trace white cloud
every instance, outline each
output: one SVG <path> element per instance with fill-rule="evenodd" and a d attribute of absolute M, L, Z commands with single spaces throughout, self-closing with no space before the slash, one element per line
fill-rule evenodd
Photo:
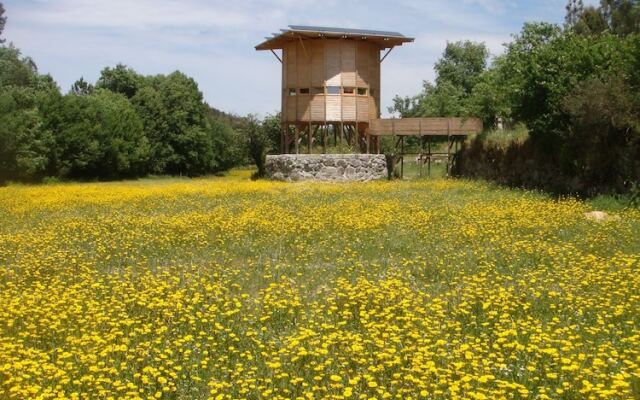
<path fill-rule="evenodd" d="M 142 0 L 131 1 L 123 0 L 100 1 L 60 0 L 61 1 L 43 3 L 40 7 L 25 11 L 23 16 L 26 21 L 36 24 L 55 25 L 65 27 L 82 26 L 96 28 L 122 28 L 143 30 L 148 29 L 178 28 L 185 29 L 248 28 L 258 25 L 263 22 L 282 18 L 282 13 L 276 10 L 257 13 L 253 15 L 235 2 L 220 2 L 191 0 L 185 1 L 170 0 L 166 1 Z"/>

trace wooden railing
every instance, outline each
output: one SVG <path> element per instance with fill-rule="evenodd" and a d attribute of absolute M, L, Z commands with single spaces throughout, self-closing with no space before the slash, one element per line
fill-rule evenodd
<path fill-rule="evenodd" d="M 370 120 L 369 129 L 369 134 L 375 136 L 465 136 L 474 133 L 482 132 L 483 124 L 481 120 L 477 118 L 400 118 L 398 119 L 376 119 Z"/>

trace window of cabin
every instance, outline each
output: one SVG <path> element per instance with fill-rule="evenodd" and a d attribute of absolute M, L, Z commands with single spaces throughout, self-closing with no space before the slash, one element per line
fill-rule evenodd
<path fill-rule="evenodd" d="M 288 92 L 288 96 L 296 96 L 297 92 L 296 94 L 296 89 L 292 88 L 289 88 L 287 94 Z"/>
<path fill-rule="evenodd" d="M 357 94 L 361 96 L 366 96 L 367 94 L 367 89 L 365 88 L 358 88 L 357 90 Z"/>
<path fill-rule="evenodd" d="M 324 94 L 324 89 L 321 87 L 314 87 L 312 88 L 311 89 L 311 94 L 313 95 Z"/>
<path fill-rule="evenodd" d="M 310 89 L 308 88 L 301 88 L 299 90 L 301 95 L 302 94 L 308 94 L 310 93 Z"/>
<path fill-rule="evenodd" d="M 343 89 L 343 93 L 346 94 L 354 94 L 355 89 L 352 87 L 344 87 Z"/>
<path fill-rule="evenodd" d="M 338 86 L 327 86 L 326 89 L 327 92 L 326 93 L 330 95 L 339 95 L 340 93 L 340 87 Z"/>

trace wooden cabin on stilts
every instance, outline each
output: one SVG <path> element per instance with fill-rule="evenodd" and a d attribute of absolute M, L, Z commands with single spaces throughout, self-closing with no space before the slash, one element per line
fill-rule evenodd
<path fill-rule="evenodd" d="M 290 25 L 287 29 L 283 29 L 256 46 L 256 50 L 270 50 L 282 65 L 281 112 L 282 128 L 280 153 L 312 153 L 316 147 L 326 153 L 328 145 L 340 148 L 345 152 L 380 153 L 380 136 L 396 136 L 396 157 L 402 164 L 404 155 L 404 136 L 419 136 L 421 145 L 420 159 L 429 161 L 437 154 L 431 152 L 431 137 L 446 136 L 449 144 L 447 154 L 447 171 L 450 170 L 453 144 L 470 133 L 476 133 L 482 131 L 482 121 L 476 118 L 380 118 L 381 98 L 381 64 L 395 47 L 415 40 L 397 32 Z M 423 147 L 425 142 L 429 143 L 428 148 Z"/>
<path fill-rule="evenodd" d="M 396 32 L 303 26 L 290 26 L 257 46 L 256 50 L 271 50 L 282 64 L 282 153 L 311 152 L 314 144 L 321 144 L 323 149 L 330 145 L 354 148 L 362 152 L 377 151 L 377 140 L 371 140 L 368 134 L 369 121 L 380 117 L 380 74 L 381 64 L 393 48 L 414 40 Z M 281 57 L 274 51 L 281 50 Z"/>

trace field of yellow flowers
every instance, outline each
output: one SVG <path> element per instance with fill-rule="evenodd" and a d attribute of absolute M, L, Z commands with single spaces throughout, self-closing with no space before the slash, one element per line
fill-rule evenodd
<path fill-rule="evenodd" d="M 572 199 L 555 201 L 538 194 L 494 188 L 486 184 L 449 180 L 339 184 L 251 182 L 245 173 L 224 178 L 0 187 L 0 398 L 143 399 L 175 398 L 253 399 L 640 399 L 640 210 L 618 210 L 608 221 L 594 222 L 584 217 L 594 206 Z"/>

